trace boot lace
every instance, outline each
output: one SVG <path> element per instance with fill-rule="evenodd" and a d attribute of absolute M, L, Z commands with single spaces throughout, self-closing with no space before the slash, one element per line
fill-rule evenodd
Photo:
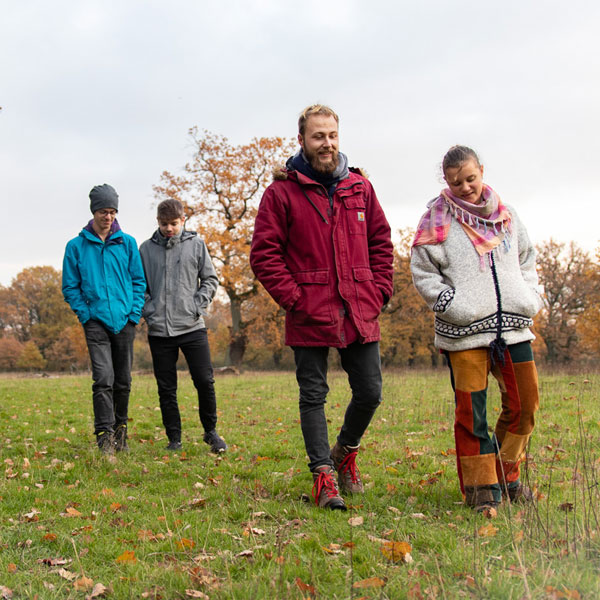
<path fill-rule="evenodd" d="M 319 499 L 322 493 L 324 492 L 328 498 L 334 498 L 338 496 L 338 492 L 334 481 L 331 472 L 321 471 L 314 482 L 312 490 L 312 495 L 317 505 L 319 504 Z"/>
<path fill-rule="evenodd" d="M 359 471 L 356 465 L 356 458 L 358 454 L 358 451 L 352 451 L 347 454 L 344 458 L 340 464 L 339 468 L 339 472 L 345 475 L 349 473 L 352 483 L 360 483 Z"/>

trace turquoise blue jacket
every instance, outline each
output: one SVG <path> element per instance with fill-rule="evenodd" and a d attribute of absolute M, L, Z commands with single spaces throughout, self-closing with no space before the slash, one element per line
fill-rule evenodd
<path fill-rule="evenodd" d="M 135 239 L 119 229 L 107 238 L 105 242 L 91 232 L 88 228 L 84 228 L 77 237 L 69 241 L 66 247 L 63 263 L 62 282 L 63 296 L 82 324 L 91 319 L 99 321 L 109 330 L 114 333 L 120 332 L 129 320 L 136 324 L 140 321 L 146 286 L 143 268 Z"/>

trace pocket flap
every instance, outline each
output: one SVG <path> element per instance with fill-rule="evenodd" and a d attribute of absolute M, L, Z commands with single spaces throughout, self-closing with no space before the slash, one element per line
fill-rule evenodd
<path fill-rule="evenodd" d="M 353 269 L 355 281 L 366 281 L 374 279 L 373 274 L 370 268 L 362 267 L 356 267 Z"/>
<path fill-rule="evenodd" d="M 346 209 L 365 209 L 365 201 L 363 195 L 359 196 L 354 196 L 344 197 L 343 200 Z"/>
<path fill-rule="evenodd" d="M 304 271 L 299 272 L 292 274 L 297 284 L 327 284 L 329 279 L 329 269 L 322 269 L 324 270 Z"/>

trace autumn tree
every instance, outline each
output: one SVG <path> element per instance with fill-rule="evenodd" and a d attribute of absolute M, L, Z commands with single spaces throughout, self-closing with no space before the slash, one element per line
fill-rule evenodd
<path fill-rule="evenodd" d="M 43 369 L 46 365 L 46 360 L 45 360 L 36 344 L 31 340 L 25 343 L 22 351 L 17 361 L 17 367 L 21 369 L 30 371 Z"/>
<path fill-rule="evenodd" d="M 258 292 L 248 303 L 247 311 L 249 319 L 248 336 L 252 341 L 251 348 L 257 359 L 259 355 L 268 355 L 276 368 L 281 368 L 286 351 L 285 338 L 285 311 L 275 303 L 265 289 L 261 287 Z"/>
<path fill-rule="evenodd" d="M 42 353 L 54 343 L 63 329 L 77 323 L 77 319 L 63 299 L 61 272 L 50 266 L 37 266 L 24 269 L 12 281 L 9 287 L 0 289 L 0 323 L 5 333 L 12 335 L 22 342 L 33 340 Z"/>
<path fill-rule="evenodd" d="M 414 231 L 408 227 L 398 231 L 399 239 L 394 245 L 394 294 L 380 318 L 382 334 L 381 346 L 382 362 L 387 365 L 403 365 L 412 366 L 424 363 L 435 366 L 439 363 L 439 354 L 434 345 L 433 314 L 421 298 L 414 287 L 410 269 L 410 254 Z"/>
<path fill-rule="evenodd" d="M 0 337 L 0 371 L 6 371 L 15 370 L 17 367 L 18 360 L 23 350 L 24 344 L 12 336 Z"/>
<path fill-rule="evenodd" d="M 582 353 L 596 361 L 600 358 L 600 286 L 596 285 L 600 278 L 600 245 L 595 252 L 595 260 L 593 266 L 588 273 L 592 290 L 591 295 L 588 299 L 588 307 L 577 320 L 577 329 L 580 341 L 580 346 Z"/>
<path fill-rule="evenodd" d="M 166 171 L 162 174 L 160 184 L 154 187 L 156 197 L 159 201 L 169 198 L 179 199 L 184 205 L 189 219 L 188 224 L 196 228 L 207 244 L 222 286 L 229 298 L 231 321 L 227 363 L 238 365 L 242 362 L 248 340 L 248 318 L 245 311 L 245 303 L 256 295 L 259 287 L 249 265 L 249 252 L 257 207 L 263 192 L 270 183 L 273 167 L 282 165 L 294 149 L 293 142 L 277 137 L 252 139 L 248 144 L 232 145 L 226 137 L 205 131 L 201 132 L 195 126 L 189 132 L 193 147 L 193 158 L 183 167 L 183 174 L 177 175 Z"/>
<path fill-rule="evenodd" d="M 58 337 L 46 352 L 44 357 L 47 359 L 49 369 L 62 371 L 67 370 L 71 371 L 87 369 L 89 360 L 84 330 L 78 323 L 65 328 L 60 333 Z"/>
<path fill-rule="evenodd" d="M 537 268 L 540 282 L 544 289 L 544 307 L 536 322 L 537 329 L 543 338 L 547 352 L 546 357 L 547 361 L 554 364 L 570 362 L 576 358 L 581 350 L 579 346 L 580 336 L 577 325 L 579 320 L 593 304 L 598 295 L 600 287 L 600 279 L 598 275 L 598 267 L 587 253 L 574 242 L 567 244 L 550 240 L 536 246 L 537 252 Z"/>

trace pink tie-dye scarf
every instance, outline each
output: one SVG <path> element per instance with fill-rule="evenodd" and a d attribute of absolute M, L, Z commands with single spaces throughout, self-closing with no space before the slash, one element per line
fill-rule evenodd
<path fill-rule="evenodd" d="M 452 217 L 456 218 L 465 231 L 481 258 L 502 243 L 508 249 L 510 243 L 511 229 L 511 215 L 509 211 L 492 188 L 484 184 L 479 205 L 466 202 L 452 194 L 449 189 L 444 189 L 438 197 L 428 203 L 428 209 L 421 219 L 413 242 L 413 246 L 429 244 L 437 244 L 443 242 L 447 237 Z"/>

